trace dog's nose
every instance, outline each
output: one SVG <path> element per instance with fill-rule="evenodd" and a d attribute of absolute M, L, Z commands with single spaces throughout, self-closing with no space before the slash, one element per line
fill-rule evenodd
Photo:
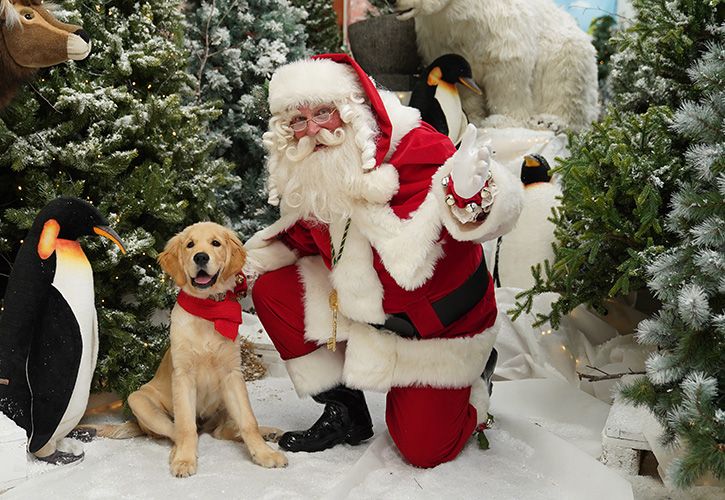
<path fill-rule="evenodd" d="M 209 261 L 209 256 L 208 254 L 203 252 L 198 252 L 200 253 L 195 254 L 193 258 L 194 262 L 199 266 L 203 266 L 207 264 Z"/>

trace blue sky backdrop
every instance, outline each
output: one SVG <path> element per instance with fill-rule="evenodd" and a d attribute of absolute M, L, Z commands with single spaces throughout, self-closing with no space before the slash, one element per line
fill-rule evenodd
<path fill-rule="evenodd" d="M 617 0 L 554 0 L 572 15 L 578 22 L 580 26 L 584 31 L 588 30 L 591 20 L 604 15 L 611 14 L 616 20 L 617 4 Z"/>

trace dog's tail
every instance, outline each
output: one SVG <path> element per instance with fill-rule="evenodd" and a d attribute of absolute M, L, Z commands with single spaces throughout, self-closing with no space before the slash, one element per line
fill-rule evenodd
<path fill-rule="evenodd" d="M 95 431 L 95 436 L 116 439 L 126 439 L 146 435 L 141 429 L 135 421 L 128 421 L 121 424 L 106 424 L 82 425 L 77 427 L 81 429 L 87 429 L 91 431 Z"/>

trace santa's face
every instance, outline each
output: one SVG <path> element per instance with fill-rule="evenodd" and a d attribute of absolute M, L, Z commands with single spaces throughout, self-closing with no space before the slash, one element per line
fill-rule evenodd
<path fill-rule="evenodd" d="M 281 196 L 281 201 L 285 209 L 298 212 L 301 217 L 318 219 L 324 223 L 350 216 L 355 197 L 355 187 L 363 174 L 360 148 L 356 144 L 350 126 L 343 123 L 336 108 L 330 105 L 312 107 L 302 106 L 297 109 L 296 113 L 288 123 L 294 135 L 280 156 L 276 171 L 270 174 Z"/>
<path fill-rule="evenodd" d="M 311 154 L 327 147 L 338 146 L 344 141 L 343 123 L 336 108 L 331 105 L 323 105 L 314 107 L 300 106 L 287 123 L 293 134 L 285 151 L 286 157 L 294 162 L 302 161 Z"/>
<path fill-rule="evenodd" d="M 290 120 L 289 124 L 293 131 L 295 139 L 298 140 L 305 136 L 316 136 L 321 129 L 325 129 L 333 131 L 341 127 L 342 123 L 338 110 L 333 105 L 322 105 L 314 107 L 306 106 L 301 106 L 297 109 L 298 113 Z"/>

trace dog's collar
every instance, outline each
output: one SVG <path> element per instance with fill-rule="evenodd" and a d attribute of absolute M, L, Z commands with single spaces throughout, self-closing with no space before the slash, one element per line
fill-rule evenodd
<path fill-rule="evenodd" d="M 233 291 L 219 292 L 219 293 L 208 296 L 208 299 L 218 302 L 220 302 L 228 299 L 230 293 L 233 293 L 238 300 L 246 295 L 248 287 L 246 277 L 245 275 L 240 273 L 235 276 L 235 286 Z"/>
<path fill-rule="evenodd" d="M 241 274 L 237 276 L 235 289 L 224 293 L 221 301 L 214 298 L 199 298 L 188 294 L 182 290 L 177 297 L 177 303 L 185 310 L 193 315 L 213 322 L 216 331 L 233 341 L 237 339 L 239 327 L 242 323 L 242 311 L 241 306 L 237 299 L 246 292 L 247 286 L 245 277 Z"/>

